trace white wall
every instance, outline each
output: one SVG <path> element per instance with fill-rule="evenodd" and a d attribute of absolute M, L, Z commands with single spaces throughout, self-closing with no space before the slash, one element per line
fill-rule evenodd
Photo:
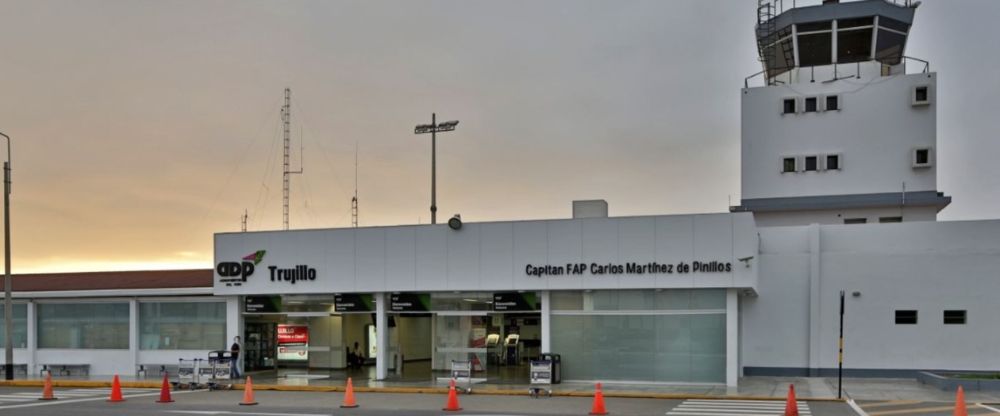
<path fill-rule="evenodd" d="M 900 192 L 904 181 L 908 192 L 936 190 L 936 167 L 916 169 L 912 167 L 911 151 L 915 147 L 936 146 L 936 74 L 930 73 L 856 80 L 851 78 L 830 83 L 816 82 L 742 89 L 742 199 L 800 196 Z M 782 156 L 821 155 L 840 153 L 842 169 L 838 171 L 782 173 Z M 814 113 L 782 114 L 782 98 L 819 96 L 822 109 L 822 95 L 840 94 L 840 110 Z M 911 101 L 912 88 L 918 85 L 929 85 L 931 102 L 930 106 L 912 106 Z"/>
<path fill-rule="evenodd" d="M 839 290 L 847 291 L 845 326 L 845 368 L 895 370 L 930 369 L 957 370 L 1000 370 L 1000 358 L 994 347 L 1000 343 L 1000 331 L 996 330 L 995 317 L 1000 315 L 1000 304 L 994 296 L 1000 292 L 1000 220 L 953 222 L 920 222 L 892 224 L 845 225 L 761 228 L 761 272 L 757 298 L 744 298 L 741 307 L 743 318 L 743 364 L 749 367 L 816 368 L 835 368 L 837 363 Z M 947 309 L 968 310 L 967 325 L 943 325 L 943 311 Z M 914 309 L 918 311 L 918 325 L 896 325 L 893 318 L 895 309 Z M 810 228 L 818 232 L 818 252 L 810 249 Z M 819 275 L 811 280 L 813 266 Z M 861 292 L 859 297 L 850 296 L 854 291 Z"/>
<path fill-rule="evenodd" d="M 757 240 L 753 218 L 750 213 L 578 219 L 466 224 L 457 232 L 444 225 L 434 225 L 215 234 L 215 262 L 239 262 L 242 257 L 258 250 L 268 250 L 264 258 L 242 286 L 226 286 L 216 273 L 215 294 L 248 294 L 425 291 L 489 291 L 493 290 L 671 288 L 714 287 L 753 287 L 757 268 L 733 267 L 731 272 L 643 275 L 591 275 L 535 277 L 525 272 L 527 264 L 563 266 L 569 263 L 648 263 L 654 261 L 667 264 L 715 261 L 737 263 L 737 258 L 751 256 L 756 252 Z M 284 268 L 306 265 L 317 270 L 316 280 L 295 282 L 271 281 L 268 267 L 273 265 Z"/>
<path fill-rule="evenodd" d="M 909 206 L 904 208 L 896 207 L 831 210 L 816 210 L 789 212 L 758 212 L 754 214 L 756 222 L 759 227 L 787 226 L 811 224 L 844 224 L 844 219 L 853 218 L 866 218 L 869 224 L 879 223 L 879 219 L 883 217 L 902 217 L 904 221 L 936 221 L 937 207 L 919 207 Z"/>

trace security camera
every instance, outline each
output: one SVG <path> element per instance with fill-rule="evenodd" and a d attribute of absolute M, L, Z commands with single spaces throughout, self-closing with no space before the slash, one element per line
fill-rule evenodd
<path fill-rule="evenodd" d="M 751 260 L 755 257 L 753 256 L 750 256 L 746 257 L 738 258 L 739 261 L 744 262 L 744 263 L 746 267 L 750 267 L 750 260 Z"/>
<path fill-rule="evenodd" d="M 462 225 L 460 214 L 455 214 L 452 218 L 448 220 L 448 226 L 452 229 L 457 231 L 457 230 L 461 229 Z"/>

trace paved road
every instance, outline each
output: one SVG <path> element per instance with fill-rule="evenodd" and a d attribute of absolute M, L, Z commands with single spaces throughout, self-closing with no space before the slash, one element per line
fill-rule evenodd
<path fill-rule="evenodd" d="M 0 404 L 0 415 L 9 416 L 75 415 L 88 416 L 183 416 L 187 415 L 256 416 L 412 415 L 425 416 L 446 414 L 440 410 L 447 396 L 435 394 L 391 394 L 359 393 L 356 397 L 361 407 L 357 409 L 339 409 L 343 393 L 278 392 L 260 391 L 256 393 L 257 406 L 240 406 L 242 391 L 221 391 L 173 392 L 175 402 L 170 404 L 157 404 L 158 392 L 130 390 L 125 393 L 125 403 L 106 403 L 107 389 L 56 389 L 56 396 L 61 398 L 54 402 L 37 402 L 38 389 L 0 388 L 0 397 L 29 398 Z M 608 411 L 613 415 L 685 416 L 692 413 L 702 416 L 714 416 L 718 414 L 758 416 L 779 415 L 783 406 L 783 402 L 755 402 L 751 403 L 609 398 L 606 402 Z M 504 415 L 586 415 L 591 407 L 592 399 L 563 397 L 533 399 L 521 396 L 460 395 L 460 403 L 465 410 L 459 413 L 497 416 Z M 814 402 L 800 408 L 802 416 L 850 416 L 855 414 L 845 403 Z"/>
<path fill-rule="evenodd" d="M 908 400 L 895 400 L 891 401 L 858 401 L 857 404 L 870 416 L 908 416 L 912 415 L 927 416 L 952 416 L 955 404 L 954 402 L 939 402 Z M 967 401 L 966 406 L 970 416 L 986 416 L 991 415 L 996 416 L 1000 415 L 1000 404 L 992 403 L 979 403 Z"/>

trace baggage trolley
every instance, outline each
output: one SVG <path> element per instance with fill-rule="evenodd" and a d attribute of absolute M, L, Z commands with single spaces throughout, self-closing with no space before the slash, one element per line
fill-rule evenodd
<path fill-rule="evenodd" d="M 451 360 L 451 378 L 455 380 L 456 390 L 466 394 L 472 394 L 472 361 L 459 361 Z M 466 387 L 460 387 L 460 383 L 465 383 Z"/>
<path fill-rule="evenodd" d="M 186 389 L 195 390 L 200 386 L 199 363 L 202 359 L 192 359 L 188 360 L 184 359 L 179 359 L 179 362 L 177 374 L 177 381 L 173 383 L 175 389 Z"/>
<path fill-rule="evenodd" d="M 209 352 L 208 365 L 211 369 L 211 376 L 207 384 L 210 390 L 221 389 L 232 389 L 232 366 L 235 365 L 231 352 L 223 350 Z"/>
<path fill-rule="evenodd" d="M 530 363 L 530 380 L 529 393 L 532 398 L 538 398 L 543 394 L 547 397 L 551 397 L 552 393 L 551 389 L 553 364 L 550 360 L 532 360 Z"/>

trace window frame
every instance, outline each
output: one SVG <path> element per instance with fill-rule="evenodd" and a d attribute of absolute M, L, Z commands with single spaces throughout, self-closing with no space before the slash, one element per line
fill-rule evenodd
<path fill-rule="evenodd" d="M 943 314 L 942 316 L 944 325 L 966 325 L 968 321 L 968 314 L 966 309 L 951 309 L 949 310 L 943 310 Z M 949 312 L 954 313 L 960 313 L 960 322 L 957 321 L 957 316 L 951 316 L 951 322 L 949 322 Z"/>
<path fill-rule="evenodd" d="M 912 106 L 929 106 L 932 101 L 932 91 L 930 85 L 922 84 L 920 85 L 916 85 L 912 88 L 911 101 Z M 918 100 L 918 91 L 923 90 L 925 95 L 923 100 Z"/>
<path fill-rule="evenodd" d="M 794 114 L 798 114 L 800 106 L 796 97 L 783 97 L 781 103 L 781 115 Z M 787 105 L 790 101 L 792 104 L 792 111 L 787 111 Z"/>
<path fill-rule="evenodd" d="M 839 153 L 830 153 L 822 155 L 823 169 L 825 171 L 839 171 L 843 169 L 843 156 Z M 834 157 L 837 162 L 836 167 L 832 168 L 829 165 L 829 158 Z"/>
<path fill-rule="evenodd" d="M 841 95 L 837 94 L 827 95 L 823 96 L 823 111 L 841 111 L 842 107 L 842 100 Z M 835 100 L 836 104 L 835 108 L 829 108 L 829 101 L 832 97 Z"/>
<path fill-rule="evenodd" d="M 917 325 L 919 322 L 919 314 L 918 310 L 914 309 L 894 309 L 894 321 L 895 325 Z M 901 312 L 904 313 L 912 312 L 913 318 L 912 322 L 901 322 Z M 904 315 L 903 318 L 907 318 Z"/>
<path fill-rule="evenodd" d="M 863 217 L 855 217 L 853 218 L 845 218 L 843 219 L 843 223 L 844 225 L 848 225 L 867 224 L 867 218 Z"/>
<path fill-rule="evenodd" d="M 913 148 L 911 153 L 912 165 L 913 168 L 928 168 L 934 166 L 934 156 L 933 147 L 928 146 L 924 147 L 919 147 Z M 920 163 L 918 156 L 920 152 L 926 152 L 926 163 Z"/>
<path fill-rule="evenodd" d="M 798 172 L 799 163 L 798 162 L 798 158 L 794 156 L 783 156 L 780 158 L 781 162 L 781 174 L 788 173 L 794 173 Z M 785 165 L 790 159 L 792 162 L 792 170 L 787 170 Z"/>

